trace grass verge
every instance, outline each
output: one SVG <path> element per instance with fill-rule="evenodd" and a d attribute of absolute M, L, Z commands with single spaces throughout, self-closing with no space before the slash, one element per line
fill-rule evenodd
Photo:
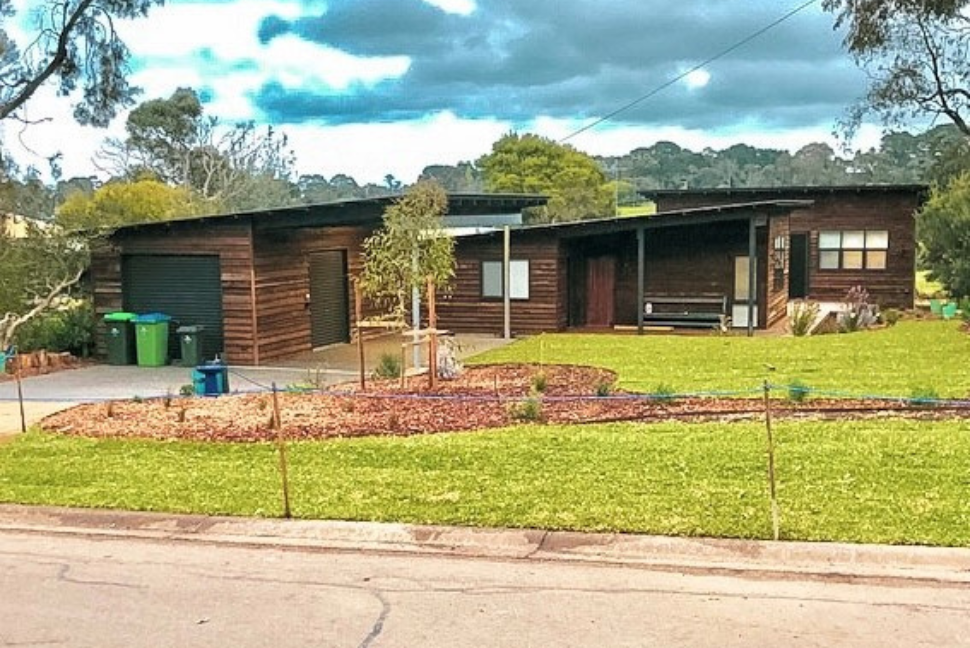
<path fill-rule="evenodd" d="M 620 424 L 600 426 L 523 426 L 482 433 L 293 443 L 290 454 L 292 503 L 298 517 L 465 525 L 636 532 L 671 535 L 770 538 L 763 427 L 757 423 L 669 425 Z M 850 422 L 783 422 L 778 425 L 778 470 L 784 539 L 970 546 L 970 428 L 966 422 L 883 420 Z M 218 514 L 275 516 L 281 509 L 273 446 L 81 439 L 32 432 L 0 447 L 0 502 Z"/>
<path fill-rule="evenodd" d="M 960 323 L 940 321 L 905 321 L 891 328 L 847 334 L 806 337 L 772 337 L 644 335 L 548 334 L 534 337 L 476 356 L 471 363 L 511 362 L 589 364 L 617 371 L 620 387 L 636 391 L 648 391 L 657 384 L 670 385 L 677 393 L 755 389 L 766 378 L 777 384 L 790 384 L 797 381 L 819 390 L 906 397 L 916 389 L 932 389 L 942 397 L 966 397 L 970 391 L 970 337 L 958 330 Z"/>

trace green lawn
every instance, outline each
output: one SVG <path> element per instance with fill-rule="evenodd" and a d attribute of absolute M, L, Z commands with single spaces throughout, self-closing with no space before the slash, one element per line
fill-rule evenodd
<path fill-rule="evenodd" d="M 636 391 L 649 391 L 662 383 L 679 392 L 743 390 L 758 387 L 766 378 L 777 384 L 787 384 L 797 380 L 814 389 L 908 397 L 916 391 L 932 390 L 943 397 L 967 397 L 970 392 L 970 336 L 960 332 L 958 322 L 930 321 L 903 321 L 895 327 L 849 334 L 806 337 L 776 337 L 643 335 L 549 334 L 533 337 L 476 357 L 472 362 L 532 362 L 586 364 L 617 370 L 621 387 Z"/>
<path fill-rule="evenodd" d="M 612 530 L 664 534 L 758 538 L 771 537 L 762 424 L 630 424 L 590 426 L 525 426 L 489 432 L 395 438 L 346 439 L 292 444 L 290 456 L 293 510 L 299 517 L 587 530 Z M 782 422 L 777 426 L 778 460 L 783 537 L 792 539 L 970 546 L 970 425 L 966 422 L 924 422 L 887 420 L 844 423 Z M 279 515 L 280 507 L 274 446 L 77 439 L 33 432 L 0 446 L 0 501 L 11 502 L 240 515 Z"/>

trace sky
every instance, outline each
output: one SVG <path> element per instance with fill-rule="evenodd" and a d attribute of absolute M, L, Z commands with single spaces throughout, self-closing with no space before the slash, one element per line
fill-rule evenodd
<path fill-rule="evenodd" d="M 608 121 L 568 139 L 568 143 L 592 155 L 620 155 L 665 139 L 691 149 L 723 148 L 739 142 L 794 151 L 813 140 L 839 144 L 833 134 L 838 119 L 865 91 L 865 78 L 841 47 L 841 35 L 832 29 L 832 17 L 815 4 L 717 61 L 695 68 L 791 11 L 804 0 L 612 0 L 603 3 L 590 0 L 170 0 L 141 20 L 119 23 L 118 29 L 132 53 L 132 81 L 144 90 L 143 98 L 167 97 L 179 87 L 194 87 L 204 100 L 206 113 L 227 122 L 255 120 L 284 132 L 296 154 L 299 173 L 348 174 L 360 181 L 381 183 L 387 174 L 411 183 L 426 165 L 474 160 L 489 151 L 493 142 L 509 131 L 532 132 L 558 140 L 674 80 L 669 86 Z M 29 118 L 50 120 L 23 130 L 7 125 L 2 137 L 21 162 L 30 165 L 60 150 L 65 177 L 98 173 L 91 158 L 105 136 L 123 134 L 124 114 L 107 131 L 77 126 L 70 118 L 70 103 L 46 87 L 28 104 Z M 865 149 L 878 143 L 880 128 L 869 124 L 851 145 Z M 29 11 L 17 14 L 17 27 L 29 34 Z M 17 0 L 25 7 L 37 0 Z"/>

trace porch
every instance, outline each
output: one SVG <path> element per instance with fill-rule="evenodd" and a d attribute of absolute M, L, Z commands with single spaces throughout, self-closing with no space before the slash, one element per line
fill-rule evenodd
<path fill-rule="evenodd" d="M 787 232 L 787 220 L 746 214 L 738 218 L 700 223 L 686 223 L 677 227 L 652 227 L 649 220 L 630 230 L 607 232 L 564 240 L 567 263 L 567 292 L 568 326 L 573 329 L 634 330 L 640 333 L 651 330 L 745 330 L 752 335 L 755 329 L 766 329 L 784 317 L 788 290 L 785 260 L 774 247 L 776 238 Z"/>

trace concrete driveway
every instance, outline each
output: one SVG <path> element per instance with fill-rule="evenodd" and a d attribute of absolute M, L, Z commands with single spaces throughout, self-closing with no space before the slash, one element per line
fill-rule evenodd
<path fill-rule="evenodd" d="M 182 387 L 191 383 L 191 368 L 176 366 L 153 367 L 94 365 L 86 367 L 26 378 L 22 382 L 25 416 L 28 427 L 50 414 L 84 402 L 162 397 L 168 394 L 178 395 Z M 234 392 L 253 392 L 270 390 L 274 381 L 279 389 L 295 384 L 331 385 L 355 380 L 359 373 L 357 347 L 352 344 L 340 344 L 263 367 L 229 367 L 230 390 Z M 19 432 L 21 424 L 16 381 L 0 381 L 0 436 Z M 401 338 L 395 335 L 369 341 L 365 344 L 366 366 L 368 373 L 372 372 L 382 353 L 400 354 Z M 509 343 L 502 338 L 458 336 L 458 356 L 463 358 Z"/>

